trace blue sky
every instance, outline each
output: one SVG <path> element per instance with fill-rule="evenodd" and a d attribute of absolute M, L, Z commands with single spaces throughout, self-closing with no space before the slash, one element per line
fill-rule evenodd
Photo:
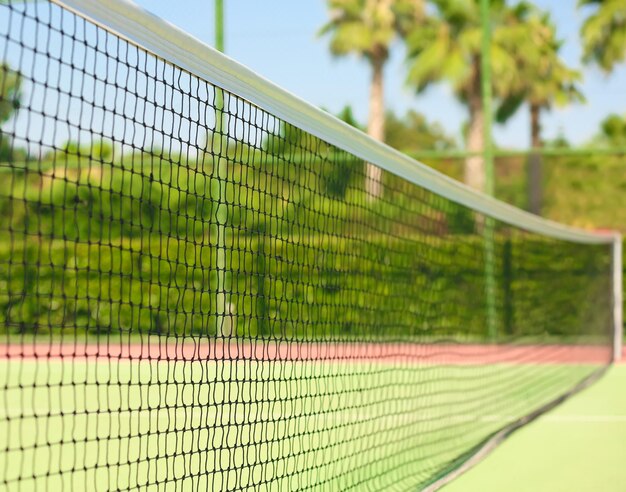
<path fill-rule="evenodd" d="M 327 18 L 325 0 L 224 0 L 226 13 L 226 54 L 309 102 L 337 113 L 345 104 L 351 104 L 360 121 L 366 121 L 367 111 L 369 70 L 366 62 L 355 57 L 335 59 L 328 52 L 328 40 L 317 36 L 317 31 Z M 554 138 L 561 132 L 573 143 L 582 143 L 590 139 L 597 130 L 599 122 L 610 112 L 626 113 L 626 64 L 608 76 L 596 68 L 584 68 L 585 80 L 582 87 L 588 103 L 554 111 L 544 116 L 544 138 Z M 423 112 L 429 119 L 439 121 L 451 133 L 457 136 L 467 114 L 446 86 L 437 86 L 418 96 L 404 84 L 405 73 L 403 48 L 399 43 L 394 49 L 386 71 L 386 104 L 400 114 L 410 108 Z M 138 4 L 209 44 L 213 44 L 214 34 L 213 0 L 137 0 Z M 576 0 L 535 0 L 536 5 L 551 12 L 558 28 L 559 35 L 565 42 L 561 56 L 572 66 L 579 67 L 581 49 L 578 39 L 578 31 L 586 12 L 576 9 Z M 529 142 L 527 109 L 523 108 L 506 126 L 495 127 L 495 138 L 500 145 L 515 148 L 527 147 Z"/>

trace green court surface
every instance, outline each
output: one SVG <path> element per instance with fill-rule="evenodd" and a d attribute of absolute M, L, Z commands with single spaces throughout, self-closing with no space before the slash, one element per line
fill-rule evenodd
<path fill-rule="evenodd" d="M 268 490 L 279 490 L 296 480 L 300 487 L 321 490 L 359 489 L 358 484 L 381 489 L 392 477 L 399 490 L 426 486 L 450 461 L 500 428 L 550 400 L 593 371 L 594 366 L 501 364 L 464 366 L 299 362 L 149 361 L 32 359 L 0 363 L 0 437 L 0 475 L 9 485 L 9 490 L 49 489 L 89 490 L 189 490 L 228 490 L 242 484 L 270 484 Z"/>
<path fill-rule="evenodd" d="M 531 491 L 536 492 L 626 491 L 626 364 L 613 366 L 598 382 L 532 423 L 513 434 L 483 461 L 443 489 L 447 492 Z"/>

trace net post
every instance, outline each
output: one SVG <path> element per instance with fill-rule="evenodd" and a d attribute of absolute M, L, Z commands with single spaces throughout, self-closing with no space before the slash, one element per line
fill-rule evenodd
<path fill-rule="evenodd" d="M 215 250 L 216 258 L 215 268 L 216 276 L 215 293 L 216 291 L 215 330 L 216 335 L 230 338 L 234 334 L 230 300 L 228 294 L 230 286 L 227 257 L 227 244 L 226 237 L 228 216 L 226 190 L 226 184 L 228 172 L 228 145 L 227 141 L 228 125 L 225 107 L 225 95 L 223 90 L 215 86 L 215 132 L 219 139 L 219 143 L 214 170 L 211 182 L 211 196 L 215 208 L 214 219 L 215 223 L 212 232 L 216 240 Z M 215 0 L 215 47 L 219 52 L 224 52 L 224 9 L 223 0 Z"/>
<path fill-rule="evenodd" d="M 623 324 L 623 253 L 622 236 L 619 234 L 615 234 L 612 247 L 613 299 L 613 331 L 614 335 L 613 344 L 613 362 L 619 362 L 622 358 Z"/>
<path fill-rule="evenodd" d="M 224 52 L 224 9 L 223 0 L 215 0 L 215 6 L 214 4 L 215 12 L 215 47 L 219 52 Z"/>
<path fill-rule="evenodd" d="M 490 17 L 490 0 L 480 0 L 480 6 L 482 37 L 481 42 L 481 62 L 480 73 L 483 119 L 483 159 L 485 176 L 484 191 L 487 195 L 494 196 L 495 188 L 492 127 L 492 87 L 491 64 L 491 34 Z M 495 222 L 491 216 L 485 216 L 483 236 L 484 240 L 485 276 L 486 314 L 487 334 L 490 342 L 495 342 L 497 338 L 498 322 L 497 318 L 496 295 L 495 248 Z"/>
<path fill-rule="evenodd" d="M 489 217 L 485 217 L 483 236 L 484 258 L 485 294 L 486 303 L 485 307 L 486 311 L 486 320 L 488 341 L 492 343 L 497 341 L 498 335 L 498 321 L 496 301 L 496 290 L 497 292 L 496 277 L 495 230 L 495 222 L 493 218 Z"/>

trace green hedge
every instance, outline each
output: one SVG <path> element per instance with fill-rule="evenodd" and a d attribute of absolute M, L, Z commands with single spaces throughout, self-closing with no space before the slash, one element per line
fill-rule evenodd
<path fill-rule="evenodd" d="M 143 155 L 120 164 L 77 161 L 3 174 L 7 184 L 0 193 L 0 325 L 11 333 L 139 333 L 219 335 L 216 318 L 216 263 L 217 236 L 225 233 L 229 300 L 233 335 L 309 339 L 379 339 L 392 340 L 464 338 L 486 338 L 484 242 L 472 212 L 390 176 L 384 199 L 368 201 L 358 186 L 346 186 L 341 196 L 328 197 L 311 164 L 295 172 L 253 168 L 231 161 L 226 192 L 228 219 L 221 231 L 216 227 L 210 168 L 201 168 L 199 163 L 174 163 Z M 610 255 L 607 246 L 578 246 L 511 231 L 500 223 L 496 230 L 494 266 L 499 337 L 532 338 L 546 336 L 606 338 L 608 332 Z"/>
<path fill-rule="evenodd" d="M 340 240 L 327 237 L 312 237 L 299 241 L 255 235 L 229 239 L 228 253 L 230 301 L 238 335 L 309 339 L 358 338 L 412 339 L 416 337 L 456 337 L 481 338 L 486 337 L 484 272 L 481 237 L 460 239 L 415 238 L 403 240 Z M 0 323 L 12 332 L 106 333 L 113 332 L 216 335 L 215 327 L 215 247 L 154 235 L 99 244 L 26 237 L 17 241 L 4 236 L 0 250 Z M 562 247 L 539 241 L 497 241 L 496 299 L 501 337 L 513 337 L 607 335 L 609 298 L 608 257 L 594 248 Z"/>

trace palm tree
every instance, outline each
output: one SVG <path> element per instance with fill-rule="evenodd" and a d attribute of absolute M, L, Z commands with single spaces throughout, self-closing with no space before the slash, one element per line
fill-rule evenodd
<path fill-rule="evenodd" d="M 467 136 L 467 149 L 474 154 L 467 158 L 465 163 L 464 180 L 471 187 L 483 191 L 485 184 L 484 162 L 482 156 L 484 134 L 483 130 L 484 120 L 481 87 L 481 43 L 482 35 L 479 0 L 433 0 L 438 12 L 407 36 L 407 57 L 409 65 L 408 83 L 421 92 L 434 83 L 444 80 L 450 83 L 457 97 L 469 108 L 469 122 Z M 524 48 L 523 40 L 526 27 L 525 22 L 530 11 L 528 4 L 522 2 L 512 7 L 507 6 L 505 0 L 493 0 L 491 6 L 492 39 L 491 52 L 494 95 L 498 98 L 507 98 L 520 84 L 520 72 L 517 66 L 517 59 Z"/>
<path fill-rule="evenodd" d="M 330 47 L 332 53 L 337 56 L 356 54 L 367 59 L 372 69 L 369 104 L 369 114 L 367 132 L 371 137 L 382 141 L 384 137 L 384 92 L 383 75 L 384 67 L 389 55 L 390 47 L 398 35 L 404 35 L 410 27 L 415 25 L 423 15 L 423 0 L 328 0 L 331 17 L 330 21 L 322 27 L 320 34 L 331 34 Z M 368 163 L 367 170 L 366 190 L 371 198 L 381 196 L 381 169 Z"/>
<path fill-rule="evenodd" d="M 522 103 L 528 103 L 530 115 L 530 132 L 532 149 L 537 150 L 542 147 L 541 126 L 541 112 L 556 106 L 564 106 L 573 102 L 581 102 L 585 100 L 577 84 L 582 80 L 582 73 L 567 66 L 558 54 L 563 43 L 557 39 L 556 28 L 548 14 L 536 11 L 526 22 L 527 29 L 524 34 L 527 38 L 524 51 L 519 51 L 518 68 L 524 76 L 519 79 L 520 84 L 514 92 L 502 102 L 497 114 L 497 122 L 504 122 L 515 113 Z M 529 211 L 540 215 L 542 203 L 542 168 L 541 153 L 534 152 L 529 156 L 528 171 L 528 199 Z"/>
<path fill-rule="evenodd" d="M 596 6 L 595 12 L 587 18 L 581 29 L 584 53 L 582 58 L 587 62 L 595 62 L 606 72 L 612 71 L 615 65 L 626 60 L 626 2 L 622 0 L 579 0 L 579 6 Z"/>

